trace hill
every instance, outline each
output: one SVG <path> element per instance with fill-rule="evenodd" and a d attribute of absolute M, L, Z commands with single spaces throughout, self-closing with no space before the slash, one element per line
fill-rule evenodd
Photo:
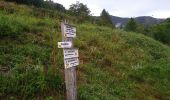
<path fill-rule="evenodd" d="M 136 22 L 145 26 L 149 26 L 153 25 L 158 24 L 164 21 L 164 19 L 159 19 L 148 16 L 142 16 L 138 17 L 135 17 L 135 20 L 138 21 Z M 125 26 L 128 21 L 130 18 L 124 18 L 115 16 L 111 16 L 112 22 L 116 24 L 114 25 L 118 25 Z"/>
<path fill-rule="evenodd" d="M 0 99 L 5 100 L 13 99 L 14 100 L 28 99 L 45 100 L 65 100 L 65 89 L 63 73 L 64 70 L 62 50 L 57 48 L 57 42 L 61 41 L 61 36 L 60 23 L 62 19 L 67 19 L 77 27 L 77 37 L 75 41 L 74 40 L 75 46 L 79 48 L 80 60 L 80 64 L 77 69 L 78 100 L 128 100 L 126 99 L 134 100 L 168 100 L 170 97 L 170 47 L 143 35 L 138 33 L 127 32 L 120 30 L 99 26 L 88 22 L 80 24 L 76 23 L 76 18 L 65 13 L 43 9 L 22 5 L 0 1 L 0 81 Z"/>

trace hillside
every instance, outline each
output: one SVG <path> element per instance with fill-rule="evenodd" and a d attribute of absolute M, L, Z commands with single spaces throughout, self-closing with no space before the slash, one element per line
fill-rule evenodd
<path fill-rule="evenodd" d="M 164 21 L 164 19 L 159 19 L 148 16 L 141 16 L 139 17 L 135 17 L 136 22 L 145 26 L 149 26 L 153 25 L 158 24 Z M 117 24 L 118 25 L 125 26 L 128 21 L 130 18 L 123 18 L 115 16 L 111 16 L 112 22 L 116 25 Z"/>
<path fill-rule="evenodd" d="M 143 35 L 138 33 L 125 32 L 125 31 L 114 29 L 107 27 L 95 25 L 88 22 L 80 24 L 76 23 L 76 18 L 61 12 L 54 11 L 22 5 L 0 1 L 0 99 L 5 100 L 20 100 L 24 99 L 47 100 L 65 100 L 65 95 L 64 74 L 63 55 L 62 50 L 57 48 L 57 42 L 61 41 L 61 36 L 60 23 L 62 19 L 67 19 L 77 27 L 77 37 L 74 42 L 76 47 L 79 48 L 80 60 L 80 64 L 77 69 L 78 100 L 170 100 L 170 47 Z"/>

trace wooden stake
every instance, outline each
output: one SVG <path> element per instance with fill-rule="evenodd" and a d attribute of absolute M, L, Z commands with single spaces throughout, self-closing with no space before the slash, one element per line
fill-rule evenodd
<path fill-rule="evenodd" d="M 77 100 L 77 92 L 76 87 L 77 89 L 76 80 L 76 66 L 68 68 L 65 68 L 65 82 L 66 86 L 67 100 Z M 64 24 L 66 24 L 62 22 L 61 25 L 62 35 L 62 39 L 63 43 L 65 41 L 71 41 L 71 43 L 73 39 L 71 38 L 66 38 L 64 35 Z"/>

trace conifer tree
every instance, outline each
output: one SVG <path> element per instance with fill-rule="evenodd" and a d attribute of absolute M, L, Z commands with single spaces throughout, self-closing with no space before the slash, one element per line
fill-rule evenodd
<path fill-rule="evenodd" d="M 134 18 L 133 18 L 129 19 L 129 20 L 126 25 L 125 28 L 126 31 L 133 31 L 133 32 L 137 31 L 137 24 Z"/>
<path fill-rule="evenodd" d="M 107 12 L 104 8 L 100 16 L 100 21 L 101 23 L 99 24 L 107 26 L 114 27 L 113 23 L 112 22 L 111 18 L 108 12 Z"/>

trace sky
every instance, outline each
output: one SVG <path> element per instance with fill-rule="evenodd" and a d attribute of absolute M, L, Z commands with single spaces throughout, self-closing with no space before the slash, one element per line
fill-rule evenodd
<path fill-rule="evenodd" d="M 157 18 L 166 18 L 170 17 L 170 0 L 53 0 L 53 1 L 62 4 L 67 10 L 71 4 L 74 4 L 78 1 L 82 3 L 87 5 L 87 6 L 90 10 L 92 15 L 97 16 L 99 16 L 102 10 L 105 9 L 109 12 L 110 15 L 122 17 L 130 17 L 147 16 L 151 16 Z"/>

